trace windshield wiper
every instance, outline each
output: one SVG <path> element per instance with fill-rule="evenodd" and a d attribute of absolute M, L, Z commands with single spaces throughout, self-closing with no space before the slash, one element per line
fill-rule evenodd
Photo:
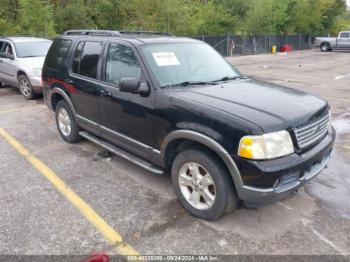
<path fill-rule="evenodd" d="M 191 86 L 195 86 L 212 85 L 216 85 L 218 84 L 214 82 L 202 81 L 184 81 L 184 82 L 173 84 L 166 85 L 162 86 L 162 88 L 171 87 L 176 87 L 180 86 L 184 87 Z"/>
<path fill-rule="evenodd" d="M 185 81 L 177 85 L 184 86 L 199 85 L 212 85 L 216 83 L 205 81 Z"/>
<path fill-rule="evenodd" d="M 242 76 L 226 76 L 222 78 L 214 81 L 212 82 L 219 82 L 232 80 L 241 79 L 246 79 L 246 77 Z"/>

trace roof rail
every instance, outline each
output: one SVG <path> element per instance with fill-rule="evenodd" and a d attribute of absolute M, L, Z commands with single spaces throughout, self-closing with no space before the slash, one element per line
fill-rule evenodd
<path fill-rule="evenodd" d="M 122 35 L 117 31 L 105 30 L 68 30 L 63 33 L 63 35 L 88 35 L 105 36 L 118 36 Z"/>
<path fill-rule="evenodd" d="M 121 36 L 121 34 L 140 35 L 156 35 L 171 36 L 175 36 L 171 33 L 166 32 L 146 31 L 129 31 L 125 30 L 121 31 L 103 30 L 68 30 L 63 33 L 63 35 L 86 35 L 105 36 Z"/>
<path fill-rule="evenodd" d="M 141 34 L 152 35 L 160 35 L 169 36 L 173 36 L 175 35 L 169 32 L 165 32 L 149 31 L 133 31 L 121 30 L 123 31 L 118 31 L 122 34 L 138 34 L 143 35 Z"/>

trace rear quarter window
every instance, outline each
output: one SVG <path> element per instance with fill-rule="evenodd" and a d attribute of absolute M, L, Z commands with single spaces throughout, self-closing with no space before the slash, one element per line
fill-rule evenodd
<path fill-rule="evenodd" d="M 68 53 L 70 48 L 72 44 L 72 40 L 62 39 L 55 39 L 53 43 L 49 50 L 47 55 L 45 64 L 47 67 L 54 68 L 58 68 L 63 65 Z"/>

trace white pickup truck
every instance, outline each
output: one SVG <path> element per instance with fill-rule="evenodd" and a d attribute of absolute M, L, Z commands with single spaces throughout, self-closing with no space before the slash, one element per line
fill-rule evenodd
<path fill-rule="evenodd" d="M 315 40 L 315 45 L 320 48 L 322 52 L 327 52 L 331 51 L 335 49 L 350 49 L 350 31 L 343 31 L 339 33 L 338 37 L 317 37 Z"/>

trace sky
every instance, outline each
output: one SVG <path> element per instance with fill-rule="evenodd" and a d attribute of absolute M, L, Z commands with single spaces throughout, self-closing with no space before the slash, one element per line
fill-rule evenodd
<path fill-rule="evenodd" d="M 347 0 L 347 5 L 349 9 L 350 7 L 350 0 Z"/>

